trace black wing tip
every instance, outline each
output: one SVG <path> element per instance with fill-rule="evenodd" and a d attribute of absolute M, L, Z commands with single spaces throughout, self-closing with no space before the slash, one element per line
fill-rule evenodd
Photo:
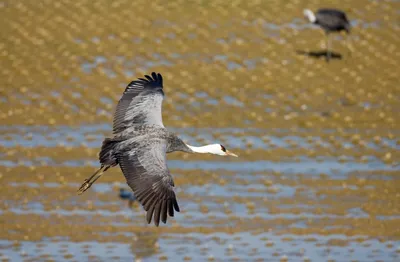
<path fill-rule="evenodd" d="M 153 221 L 155 226 L 159 228 L 160 221 L 166 224 L 168 215 L 171 217 L 174 217 L 174 210 L 180 213 L 180 209 L 176 199 L 168 199 L 166 200 L 162 200 L 165 201 L 165 208 L 162 208 L 163 204 L 158 203 L 154 203 L 148 210 L 146 216 L 146 220 L 149 225 Z"/>
<path fill-rule="evenodd" d="M 176 199 L 175 198 L 173 203 L 175 211 L 180 212 L 180 209 L 178 203 Z"/>
<path fill-rule="evenodd" d="M 143 86 L 147 84 L 151 84 L 150 85 L 159 87 L 163 87 L 163 78 L 161 74 L 160 73 L 152 72 L 151 75 L 144 75 L 144 78 L 139 78 L 136 80 L 131 81 L 128 86 Z"/>

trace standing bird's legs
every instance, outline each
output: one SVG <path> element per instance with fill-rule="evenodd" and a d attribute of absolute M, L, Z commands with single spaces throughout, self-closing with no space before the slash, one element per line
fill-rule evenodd
<path fill-rule="evenodd" d="M 96 182 L 102 175 L 110 166 L 101 166 L 92 176 L 87 179 L 86 178 L 84 182 L 78 190 L 78 193 L 79 195 L 83 193 L 88 189 L 90 188 L 92 184 Z"/>
<path fill-rule="evenodd" d="M 327 34 L 326 32 L 327 44 L 327 56 L 326 58 L 328 62 L 329 62 L 329 61 L 331 58 L 331 39 L 328 32 Z"/>

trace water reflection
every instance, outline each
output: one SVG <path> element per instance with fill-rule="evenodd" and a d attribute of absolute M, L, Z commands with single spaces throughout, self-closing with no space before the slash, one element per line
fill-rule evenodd
<path fill-rule="evenodd" d="M 144 227 L 142 232 L 135 232 L 132 241 L 131 246 L 131 250 L 132 254 L 135 254 L 135 258 L 136 260 L 140 259 L 144 259 L 150 257 L 152 257 L 159 252 L 159 246 L 158 241 L 159 235 L 156 231 L 146 230 L 147 229 L 145 228 L 150 226 L 146 223 L 144 223 Z"/>
<path fill-rule="evenodd" d="M 2 58 L 0 96 L 0 227 L 0 261 L 131 261 L 137 258 L 147 261 L 163 260 L 174 261 L 328 261 L 399 261 L 398 207 L 400 133 L 398 123 L 398 55 L 399 30 L 397 1 L 346 1 L 341 8 L 352 13 L 354 56 L 349 60 L 341 45 L 333 56 L 336 61 L 328 66 L 316 60 L 326 58 L 325 50 L 309 50 L 310 46 L 319 46 L 318 29 L 300 17 L 306 1 L 258 1 L 227 3 L 223 1 L 204 1 L 196 6 L 186 1 L 162 3 L 158 1 L 135 1 L 135 12 L 128 1 L 115 0 L 108 5 L 97 1 L 48 1 L 43 4 L 32 1 L 10 1 L 2 4 Z M 128 188 L 119 169 L 115 168 L 86 194 L 78 198 L 76 191 L 85 176 L 98 166 L 97 153 L 103 138 L 110 135 L 113 109 L 126 85 L 132 78 L 155 70 L 165 75 L 166 98 L 163 110 L 164 122 L 188 143 L 195 145 L 217 141 L 241 153 L 241 158 L 235 160 L 173 153 L 168 157 L 182 211 L 157 228 L 144 222 L 144 209 L 135 203 L 131 210 L 126 202 L 118 198 L 120 183 Z"/>

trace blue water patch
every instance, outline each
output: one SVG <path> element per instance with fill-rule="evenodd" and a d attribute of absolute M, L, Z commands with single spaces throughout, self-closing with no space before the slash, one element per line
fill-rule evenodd
<path fill-rule="evenodd" d="M 343 178 L 355 171 L 396 171 L 400 170 L 400 166 L 392 166 L 378 160 L 362 163 L 352 162 L 344 163 L 333 159 L 317 160 L 303 158 L 301 162 L 282 160 L 281 162 L 263 161 L 226 162 L 214 161 L 193 161 L 171 160 L 167 162 L 170 169 L 216 171 L 222 171 L 224 170 L 238 172 L 274 172 L 288 174 L 314 174 L 312 175 L 326 174 L 338 178 Z M 99 167 L 98 160 L 72 160 L 60 162 L 52 161 L 44 164 L 53 166 L 66 166 L 71 167 L 88 166 Z M 0 165 L 9 167 L 22 166 L 39 166 L 44 165 L 42 161 L 22 160 L 15 162 L 8 160 L 0 160 Z"/>
<path fill-rule="evenodd" d="M 279 136 L 267 136 L 272 130 L 266 129 L 216 128 L 168 128 L 172 131 L 176 133 L 186 142 L 193 145 L 198 145 L 198 140 L 204 139 L 210 143 L 219 143 L 219 140 L 226 142 L 222 143 L 229 148 L 240 148 L 244 149 L 248 148 L 247 142 L 251 144 L 253 148 L 267 149 L 274 148 L 289 148 L 293 146 L 310 149 L 320 147 L 328 148 L 332 146 L 330 141 L 326 141 L 319 137 L 312 137 L 311 139 L 291 134 L 284 130 L 279 130 L 283 134 Z M 75 147 L 83 145 L 90 148 L 99 148 L 106 134 L 111 132 L 112 127 L 106 123 L 102 125 L 85 125 L 77 127 L 57 126 L 59 127 L 38 126 L 30 127 L 24 126 L 0 127 L 0 145 L 4 147 L 13 147 L 17 146 L 30 147 L 42 146 L 47 147 L 56 147 L 61 145 Z M 400 145 L 397 139 L 382 138 L 379 144 L 373 141 L 368 141 L 364 146 L 377 150 L 384 150 L 388 148 L 400 150 Z M 344 148 L 354 148 L 359 146 L 337 137 L 336 141 L 341 143 Z M 98 114 L 112 115 L 109 111 L 98 110 Z M 100 101 L 107 103 L 111 101 L 103 96 Z M 236 101 L 231 101 L 232 104 L 239 105 Z M 304 130 L 299 130 L 299 132 L 307 132 Z M 218 135 L 218 139 L 214 138 Z"/>

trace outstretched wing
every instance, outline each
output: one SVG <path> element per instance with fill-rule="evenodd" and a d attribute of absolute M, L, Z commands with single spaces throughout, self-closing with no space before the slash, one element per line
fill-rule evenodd
<path fill-rule="evenodd" d="M 163 79 L 161 75 L 153 72 L 151 76 L 145 75 L 146 79 L 142 78 L 131 82 L 126 88 L 117 106 L 113 123 L 113 130 L 114 134 L 123 131 L 123 130 L 136 124 L 144 124 L 155 125 L 163 127 L 162 116 L 162 102 L 164 97 L 163 88 Z"/>
<path fill-rule="evenodd" d="M 167 166 L 166 153 L 167 146 L 166 141 L 158 138 L 157 140 L 147 141 L 146 145 L 133 145 L 134 150 L 123 153 L 118 156 L 118 161 L 129 186 L 131 187 L 137 199 L 142 205 L 147 213 L 146 218 L 148 223 L 151 223 L 152 217 L 154 217 L 154 222 L 157 227 L 161 219 L 162 223 L 166 223 L 167 219 L 167 214 L 174 217 L 174 210 L 180 212 L 179 208 L 174 191 L 173 192 L 174 183 Z"/>

